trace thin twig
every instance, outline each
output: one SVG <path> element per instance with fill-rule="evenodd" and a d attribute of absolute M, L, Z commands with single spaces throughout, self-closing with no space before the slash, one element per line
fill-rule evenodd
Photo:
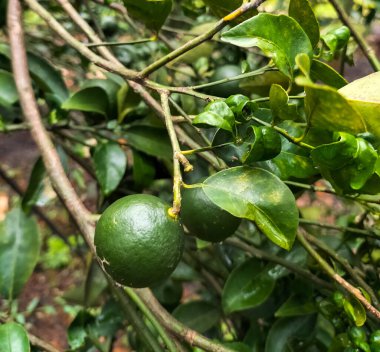
<path fill-rule="evenodd" d="M 257 0 L 244 4 L 234 11 L 217 22 L 215 26 L 208 31 L 192 39 L 177 49 L 171 52 L 167 55 L 156 61 L 141 71 L 141 76 L 146 77 L 152 73 L 176 58 L 196 47 L 213 37 L 218 32 L 237 18 L 248 11 L 253 9 L 257 9 L 265 0 Z"/>
<path fill-rule="evenodd" d="M 339 17 L 343 24 L 347 26 L 350 30 L 352 35 L 358 44 L 361 49 L 363 53 L 366 57 L 375 71 L 380 71 L 380 63 L 376 56 L 375 52 L 366 42 L 363 36 L 357 31 L 355 27 L 351 22 L 350 18 L 346 13 L 342 5 L 336 0 L 329 0 L 329 1 L 335 9 Z"/>
<path fill-rule="evenodd" d="M 334 270 L 313 248 L 309 243 L 303 234 L 299 230 L 297 233 L 297 237 L 301 244 L 308 252 L 317 262 L 322 269 L 335 281 L 348 292 L 361 302 L 367 311 L 369 312 L 379 320 L 380 320 L 380 312 L 365 298 L 360 290 L 353 286 L 334 271 Z"/>

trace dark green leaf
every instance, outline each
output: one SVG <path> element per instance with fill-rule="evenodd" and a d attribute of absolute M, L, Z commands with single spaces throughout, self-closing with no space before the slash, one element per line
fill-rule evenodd
<path fill-rule="evenodd" d="M 234 115 L 232 111 L 226 103 L 221 101 L 216 101 L 208 104 L 205 108 L 203 112 L 195 117 L 192 124 L 202 127 L 215 127 L 223 129 L 232 132 L 235 123 L 235 119 Z"/>
<path fill-rule="evenodd" d="M 0 266 L 3 270 L 0 270 L 0 294 L 5 298 L 12 298 L 18 296 L 27 280 L 28 280 L 33 271 L 38 259 L 40 248 L 40 236 L 36 221 L 32 218 L 28 217 L 20 208 L 16 208 L 11 211 L 0 225 Z"/>
<path fill-rule="evenodd" d="M 127 160 L 126 155 L 122 148 L 118 144 L 114 142 L 107 142 L 101 144 L 96 147 L 95 152 L 93 157 L 96 175 L 103 193 L 106 196 L 113 192 L 116 189 L 123 177 L 126 169 L 127 164 Z"/>
<path fill-rule="evenodd" d="M 29 52 L 27 55 L 28 57 L 28 64 L 30 73 L 33 80 L 36 85 L 43 91 L 52 97 L 60 104 L 66 100 L 68 96 L 68 91 L 60 73 L 45 60 L 41 57 Z M 0 55 L 1 55 L 9 60 L 11 58 L 9 46 L 5 44 L 0 44 Z M 10 61 L 7 65 L 10 70 Z"/>
<path fill-rule="evenodd" d="M 133 177 L 135 185 L 142 188 L 147 186 L 153 181 L 155 174 L 155 168 L 153 164 L 151 159 L 147 156 L 134 150 L 133 151 Z"/>
<path fill-rule="evenodd" d="M 215 326 L 218 322 L 221 317 L 219 309 L 214 305 L 205 301 L 194 301 L 178 306 L 173 312 L 173 316 L 187 326 L 199 332 L 199 333 L 203 333 Z"/>
<path fill-rule="evenodd" d="M 22 202 L 22 209 L 27 213 L 29 213 L 31 209 L 36 203 L 43 189 L 43 182 L 46 175 L 45 168 L 43 163 L 42 158 L 39 158 L 34 165 L 31 174 L 29 181 L 28 187 L 23 197 Z"/>
<path fill-rule="evenodd" d="M 320 32 L 319 29 L 319 25 L 315 15 L 308 0 L 291 0 L 289 6 L 289 15 L 296 20 L 307 34 L 313 47 L 316 47 L 319 41 Z"/>
<path fill-rule="evenodd" d="M 287 76 L 291 78 L 293 74 L 293 70 L 295 66 L 295 59 L 298 54 L 305 53 L 311 58 L 312 54 L 312 46 L 308 37 L 299 24 L 292 18 L 287 16 L 262 13 L 252 18 L 229 30 L 222 35 L 222 40 L 241 47 L 249 47 L 258 46 L 264 53 L 272 58 L 279 70 Z"/>
<path fill-rule="evenodd" d="M 287 317 L 305 315 L 311 314 L 316 312 L 316 307 L 311 296 L 310 298 L 308 295 L 294 294 L 289 297 L 288 300 L 283 303 L 280 308 L 276 311 L 275 316 L 278 317 Z"/>
<path fill-rule="evenodd" d="M 305 101 L 305 109 L 308 121 L 310 126 L 332 131 L 340 131 L 355 134 L 366 131 L 366 125 L 363 118 L 357 110 L 349 104 L 349 102 L 333 88 L 327 86 L 317 85 L 306 79 L 299 77 L 296 80 L 297 84 L 304 85 L 306 94 Z"/>
<path fill-rule="evenodd" d="M 0 105 L 6 106 L 10 106 L 13 104 L 18 101 L 18 94 L 13 77 L 13 76 L 10 72 L 3 70 L 0 69 Z"/>
<path fill-rule="evenodd" d="M 266 339 L 265 352 L 287 352 L 291 350 L 289 344 L 292 339 L 299 338 L 305 338 L 309 337 L 313 330 L 315 326 L 316 319 L 315 315 L 307 315 L 299 317 L 291 318 L 283 318 L 276 321 L 272 326 Z"/>
<path fill-rule="evenodd" d="M 22 326 L 18 324 L 13 322 L 9 322 L 0 326 L 0 352 L 30 352 L 30 346 L 28 336 L 26 330 Z"/>
<path fill-rule="evenodd" d="M 222 295 L 222 303 L 223 309 L 226 314 L 255 307 L 259 305 L 265 301 L 273 291 L 275 285 L 275 281 L 269 274 L 267 269 L 262 267 L 259 261 L 254 258 L 253 257 L 232 271 L 225 284 Z"/>
<path fill-rule="evenodd" d="M 228 343 L 224 343 L 223 345 L 230 349 L 234 351 L 241 352 L 251 352 L 252 350 L 249 345 L 246 344 L 241 342 L 230 342 Z"/>
<path fill-rule="evenodd" d="M 222 0 L 224 1 L 216 0 L 204 0 L 204 3 L 208 6 L 209 6 L 211 10 L 216 16 L 220 18 L 224 17 L 235 10 L 242 5 L 243 1 L 244 0 Z M 258 10 L 254 9 L 249 11 L 245 14 L 241 16 L 236 20 L 240 22 L 249 18 L 257 14 L 257 11 Z"/>
<path fill-rule="evenodd" d="M 158 31 L 164 23 L 167 17 L 170 13 L 172 8 L 172 0 L 141 0 L 137 1 L 133 0 L 123 0 L 126 7 L 131 17 L 136 19 L 144 23 L 148 28 Z"/>
<path fill-rule="evenodd" d="M 323 62 L 315 59 L 313 59 L 312 62 L 310 74 L 311 79 L 315 81 L 320 81 L 327 85 L 337 89 L 341 88 L 348 83 L 344 77 L 343 77 L 336 71 L 330 66 Z"/>
<path fill-rule="evenodd" d="M 80 90 L 75 93 L 67 100 L 62 104 L 62 108 L 68 110 L 76 110 L 95 113 L 107 116 L 109 106 L 107 93 L 103 89 L 99 87 L 91 87 L 89 88 L 85 88 Z"/>
<path fill-rule="evenodd" d="M 84 302 L 83 302 L 86 307 L 90 307 L 97 303 L 102 293 L 108 286 L 108 282 L 104 274 L 100 268 L 98 263 L 96 261 L 92 261 L 88 270 L 87 275 L 85 282 L 84 289 Z"/>
<path fill-rule="evenodd" d="M 277 156 L 281 151 L 281 140 L 280 136 L 273 128 L 264 126 L 252 126 L 254 136 L 253 137 L 254 141 L 250 145 L 248 152 L 244 154 L 242 160 L 244 164 L 249 164 L 258 161 L 266 160 L 271 159 Z"/>
<path fill-rule="evenodd" d="M 289 100 L 288 95 L 284 88 L 280 85 L 276 84 L 272 84 L 270 91 L 270 107 L 274 118 L 276 119 L 278 118 L 282 120 L 294 120 L 298 117 L 296 105 L 288 105 Z"/>
<path fill-rule="evenodd" d="M 142 126 L 135 126 L 127 130 L 125 134 L 128 144 L 129 144 L 136 149 L 149 155 L 161 158 L 168 159 L 172 159 L 172 150 L 169 138 L 166 131 L 162 129 L 146 127 Z"/>
<path fill-rule="evenodd" d="M 246 167 L 237 167 L 222 171 L 213 175 L 206 180 L 203 187 L 206 194 L 215 204 L 237 217 L 244 218 L 254 221 L 261 231 L 273 242 L 283 248 L 290 249 L 293 243 L 298 225 L 298 212 L 293 194 L 281 180 L 269 172 L 263 169 Z"/>
<path fill-rule="evenodd" d="M 135 111 L 141 101 L 141 97 L 136 93 L 126 84 L 125 84 L 118 90 L 117 95 L 118 117 L 118 123 L 122 123 L 126 117 L 127 117 Z"/>

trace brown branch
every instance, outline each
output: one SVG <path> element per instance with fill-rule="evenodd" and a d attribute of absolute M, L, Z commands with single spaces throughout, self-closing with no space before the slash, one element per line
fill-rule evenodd
<path fill-rule="evenodd" d="M 94 225 L 92 221 L 90 212 L 85 208 L 65 174 L 60 159 L 48 134 L 44 127 L 33 91 L 31 79 L 29 75 L 27 59 L 24 40 L 24 34 L 22 26 L 21 13 L 22 13 L 20 4 L 18 0 L 9 0 L 8 5 L 7 21 L 11 53 L 11 62 L 16 86 L 20 97 L 20 101 L 24 116 L 30 127 L 31 134 L 40 151 L 47 172 L 54 187 L 64 203 L 65 206 L 73 217 L 89 246 L 94 250 L 93 238 L 94 234 Z"/>

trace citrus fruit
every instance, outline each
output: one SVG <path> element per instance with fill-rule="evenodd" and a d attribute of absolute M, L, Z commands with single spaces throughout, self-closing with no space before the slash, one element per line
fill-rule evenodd
<path fill-rule="evenodd" d="M 240 93 L 239 82 L 238 80 L 229 82 L 220 84 L 207 88 L 207 91 L 209 94 L 221 97 L 228 97 L 231 95 Z M 209 81 L 212 82 L 227 78 L 231 78 L 241 74 L 241 67 L 234 65 L 224 65 L 216 68 L 213 74 Z"/>
<path fill-rule="evenodd" d="M 104 268 L 113 279 L 120 284 L 132 287 L 145 287 L 153 285 L 167 278 L 176 267 L 181 257 L 183 249 L 183 230 L 179 221 L 172 218 L 167 214 L 169 206 L 155 196 L 142 194 L 137 194 L 124 197 L 111 204 L 104 212 L 97 223 L 94 240 L 97 254 L 102 262 Z"/>
<path fill-rule="evenodd" d="M 182 197 L 181 219 L 184 225 L 186 226 L 190 233 L 203 240 L 213 242 L 219 242 L 223 240 L 234 233 L 238 227 L 242 219 L 235 217 L 213 203 L 204 192 L 202 188 L 191 188 L 184 190 Z"/>

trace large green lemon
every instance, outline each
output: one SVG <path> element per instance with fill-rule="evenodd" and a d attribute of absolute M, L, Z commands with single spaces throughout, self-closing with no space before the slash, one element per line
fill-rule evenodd
<path fill-rule="evenodd" d="M 121 198 L 106 209 L 97 223 L 95 234 L 95 243 L 97 255 L 101 260 L 104 268 L 111 277 L 120 284 L 132 287 L 148 287 L 160 282 L 168 277 L 176 267 L 182 255 L 184 238 L 182 226 L 179 222 L 168 215 L 168 205 L 158 198 L 152 195 L 138 194 Z"/>
<path fill-rule="evenodd" d="M 220 242 L 235 232 L 241 222 L 240 218 L 235 217 L 213 203 L 204 192 L 202 188 L 190 188 L 183 191 L 182 199 L 181 218 L 182 222 L 187 228 L 191 234 L 203 240 L 213 242 Z"/>

